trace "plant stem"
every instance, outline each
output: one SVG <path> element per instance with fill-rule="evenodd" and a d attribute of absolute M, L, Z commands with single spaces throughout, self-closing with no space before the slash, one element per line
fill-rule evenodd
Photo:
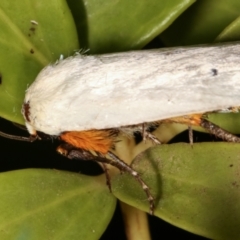
<path fill-rule="evenodd" d="M 148 222 L 147 215 L 146 213 L 140 210 L 128 205 L 127 204 L 120 201 L 120 204 L 124 222 L 126 235 L 128 240 L 149 240 L 151 239 L 150 234 Z"/>

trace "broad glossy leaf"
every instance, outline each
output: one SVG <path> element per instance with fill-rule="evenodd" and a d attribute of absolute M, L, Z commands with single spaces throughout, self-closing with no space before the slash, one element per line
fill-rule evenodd
<path fill-rule="evenodd" d="M 240 113 L 211 113 L 213 114 L 208 114 L 208 120 L 209 120 L 214 123 L 218 125 L 222 128 L 234 134 L 240 134 Z"/>
<path fill-rule="evenodd" d="M 91 177 L 79 174 L 55 170 L 31 169 L 0 173 L 0 238 L 5 240 L 20 239 L 70 239 L 74 240 L 83 239 L 99 239 L 111 219 L 115 209 L 116 200 L 110 192 L 105 183 L 105 176 Z"/>
<path fill-rule="evenodd" d="M 152 193 L 156 198 L 156 206 L 155 215 L 179 227 L 200 235 L 213 239 L 238 239 L 240 234 L 239 223 L 240 225 L 240 193 L 239 189 L 240 185 L 239 176 L 240 149 L 239 144 L 229 143 L 195 143 L 192 148 L 189 144 L 181 144 L 164 145 L 152 148 L 137 156 L 133 165 L 150 187 Z M 113 179 L 114 195 L 122 201 L 148 212 L 149 207 L 146 195 L 134 179 L 127 174 L 122 175 Z"/>
<path fill-rule="evenodd" d="M 197 1 L 178 18 L 160 37 L 167 46 L 192 45 L 197 44 L 208 43 L 213 42 L 220 33 L 239 16 L 240 4 L 240 0 L 231 0 L 227 1 L 223 0 L 200 0 L 202 1 Z"/>
<path fill-rule="evenodd" d="M 148 1 L 142 0 L 135 2 L 127 0 L 114 1 L 94 0 L 86 0 L 82 1 L 68 0 L 69 5 L 72 10 L 79 33 L 79 40 L 83 49 L 89 49 L 91 53 L 101 53 L 121 51 L 133 49 L 140 49 L 152 40 L 164 30 L 196 0 L 173 0 L 169 1 L 163 0 L 150 0 Z"/>
<path fill-rule="evenodd" d="M 30 83 L 34 80 L 39 71 L 48 64 L 57 60 L 62 53 L 66 56 L 72 54 L 73 50 L 78 49 L 77 34 L 72 17 L 65 0 L 56 1 L 58 0 L 50 1 L 24 0 L 20 3 L 16 1 L 1 0 L 0 5 L 0 69 L 1 78 L 0 91 L 0 115 L 5 118 L 14 122 L 23 123 L 23 119 L 20 112 L 25 92 Z"/>
<path fill-rule="evenodd" d="M 217 42 L 236 41 L 240 40 L 240 17 L 238 17 L 231 23 L 219 34 L 215 40 Z"/>

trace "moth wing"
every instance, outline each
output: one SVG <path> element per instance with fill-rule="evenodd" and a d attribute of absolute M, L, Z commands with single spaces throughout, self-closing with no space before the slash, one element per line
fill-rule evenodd
<path fill-rule="evenodd" d="M 90 56 L 79 55 L 65 59 L 54 65 L 49 66 L 42 70 L 35 81 L 26 92 L 25 103 L 29 102 L 31 124 L 37 130 L 53 135 L 57 135 L 65 131 L 79 131 L 93 129 L 103 129 L 136 124 L 144 122 L 151 122 L 178 116 L 205 112 L 227 108 L 231 106 L 240 106 L 240 49 L 240 44 L 229 44 L 229 45 L 206 47 L 175 48 L 160 50 L 149 50 Z"/>

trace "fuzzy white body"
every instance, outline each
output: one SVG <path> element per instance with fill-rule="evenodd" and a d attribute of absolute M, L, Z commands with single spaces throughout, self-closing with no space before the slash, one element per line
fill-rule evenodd
<path fill-rule="evenodd" d="M 29 112 L 28 117 L 30 121 L 25 120 L 29 131 L 33 135 L 37 130 L 52 135 L 57 135 L 65 131 L 78 131 L 96 129 L 117 128 L 121 126 L 138 124 L 144 122 L 152 122 L 173 117 L 197 113 L 202 113 L 234 106 L 240 106 L 240 44 L 227 44 L 222 46 L 203 46 L 195 47 L 137 51 L 91 56 L 77 55 L 60 61 L 56 64 L 48 66 L 41 71 L 34 82 L 27 90 L 24 102 L 29 104 Z"/>

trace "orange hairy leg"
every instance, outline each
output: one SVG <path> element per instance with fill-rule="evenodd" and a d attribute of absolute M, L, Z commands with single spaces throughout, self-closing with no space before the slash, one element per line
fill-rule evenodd
<path fill-rule="evenodd" d="M 60 154 L 72 159 L 93 160 L 97 159 L 97 157 L 91 154 L 89 151 L 93 151 L 99 155 L 105 155 L 113 148 L 114 144 L 114 139 L 117 135 L 119 131 L 111 129 L 112 130 L 97 130 L 79 131 L 75 131 L 63 132 L 60 136 L 61 140 L 68 144 L 63 144 L 58 147 L 57 150 Z M 108 170 L 104 162 L 101 162 L 106 176 L 106 182 L 108 187 L 111 193 L 111 188 L 110 177 L 108 173 Z M 100 161 L 95 160 L 99 163 Z"/>
<path fill-rule="evenodd" d="M 115 137 L 117 136 L 118 132 L 118 131 L 114 129 L 115 130 L 110 129 L 112 130 L 98 130 L 78 131 L 74 131 L 64 132 L 60 135 L 60 139 L 65 142 L 77 148 L 89 151 L 94 151 L 98 152 L 102 154 L 107 154 L 114 145 L 115 141 Z"/>
<path fill-rule="evenodd" d="M 118 132 L 117 130 L 111 130 L 113 129 L 109 130 L 99 130 L 77 131 L 73 131 L 65 132 L 60 135 L 60 139 L 65 142 L 69 144 L 67 145 L 62 145 L 57 148 L 57 151 L 61 154 L 68 157 L 69 158 L 77 158 L 77 157 L 70 156 L 68 153 L 70 149 L 74 148 L 83 150 L 88 151 L 94 151 L 98 154 L 106 155 L 114 145 L 114 136 L 115 138 Z M 102 164 L 106 177 L 107 184 L 109 188 L 110 192 L 111 192 L 110 176 L 109 176 L 106 165 L 102 162 Z M 89 158 L 89 154 L 83 155 L 85 154 L 79 155 L 78 153 L 78 158 L 78 159 L 89 160 L 94 160 Z M 72 151 L 71 149 L 72 154 L 74 153 L 73 149 Z"/>

